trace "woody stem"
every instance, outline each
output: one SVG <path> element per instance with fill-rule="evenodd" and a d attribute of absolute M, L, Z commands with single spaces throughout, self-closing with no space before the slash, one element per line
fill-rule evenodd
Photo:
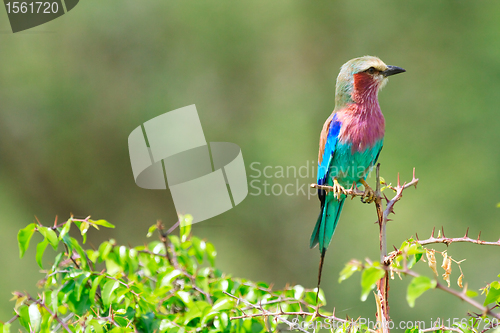
<path fill-rule="evenodd" d="M 376 168 L 376 179 L 375 202 L 378 220 L 379 228 L 380 256 L 381 260 L 380 259 L 381 264 L 387 266 L 385 259 L 387 255 L 386 226 L 386 219 L 384 219 L 384 211 L 382 205 L 382 201 L 380 183 L 380 176 L 379 172 L 380 166 L 380 162 Z M 382 306 L 382 312 L 378 321 L 382 324 L 381 331 L 384 333 L 389 332 L 387 324 L 390 320 L 389 313 L 388 295 L 389 287 L 389 280 L 388 271 L 386 268 L 384 277 L 377 282 L 377 293 L 376 297 L 381 297 L 380 301 Z"/>

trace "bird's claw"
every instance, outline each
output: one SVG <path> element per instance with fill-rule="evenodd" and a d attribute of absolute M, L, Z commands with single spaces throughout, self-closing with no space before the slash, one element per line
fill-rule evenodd
<path fill-rule="evenodd" d="M 347 193 L 344 187 L 339 184 L 336 178 L 334 178 L 334 182 L 333 186 L 334 190 L 333 189 L 334 197 L 336 197 L 338 201 L 339 200 L 341 199 L 341 195 L 345 195 Z"/>
<path fill-rule="evenodd" d="M 364 194 L 361 197 L 361 202 L 366 203 L 371 203 L 375 201 L 375 193 L 371 187 L 363 180 L 361 181 L 365 188 Z"/>

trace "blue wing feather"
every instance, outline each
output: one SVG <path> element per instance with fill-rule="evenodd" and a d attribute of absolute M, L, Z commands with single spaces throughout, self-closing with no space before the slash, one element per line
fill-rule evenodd
<path fill-rule="evenodd" d="M 320 248 L 320 252 L 324 251 L 330 242 L 337 224 L 339 215 L 343 205 L 343 199 L 339 201 L 335 199 L 328 206 L 326 202 L 326 191 L 318 189 L 318 194 L 321 205 L 320 213 L 314 230 L 311 236 L 310 245 L 311 248 L 318 244 Z M 334 158 L 342 123 L 337 119 L 337 115 L 334 114 L 328 128 L 327 137 L 323 151 L 323 155 L 320 163 L 318 163 L 317 183 L 320 185 L 328 185 L 329 171 L 332 162 Z M 326 222 L 330 220 L 330 224 Z"/>
<path fill-rule="evenodd" d="M 327 138 L 324 149 L 321 164 L 318 164 L 317 181 L 319 185 L 324 185 L 328 177 L 329 169 L 335 153 L 336 148 L 341 127 L 341 122 L 337 119 L 337 115 L 335 113 L 329 125 Z"/>

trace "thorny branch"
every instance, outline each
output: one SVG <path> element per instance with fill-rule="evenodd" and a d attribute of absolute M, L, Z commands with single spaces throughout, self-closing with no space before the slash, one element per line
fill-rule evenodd
<path fill-rule="evenodd" d="M 286 312 L 280 309 L 280 311 L 271 312 L 264 309 L 260 303 L 258 306 L 238 297 L 227 292 L 222 291 L 227 295 L 235 299 L 239 302 L 243 303 L 249 307 L 256 309 L 260 311 L 260 313 L 245 314 L 243 310 L 243 315 L 238 316 L 229 318 L 231 320 L 242 319 L 246 318 L 259 317 L 274 317 L 278 319 L 284 323 L 302 332 L 308 333 L 308 331 L 284 318 L 281 316 L 310 316 L 314 319 L 319 317 L 327 320 L 336 321 L 344 323 L 349 323 L 352 321 L 345 319 L 337 318 L 335 315 L 335 308 L 333 314 L 329 316 L 319 313 L 319 309 L 318 307 L 314 313 L 304 311 L 290 312 Z"/>
<path fill-rule="evenodd" d="M 469 227 L 463 237 L 455 238 L 451 238 L 445 237 L 444 230 L 442 227 L 442 236 L 434 237 L 435 231 L 434 227 L 430 237 L 430 238 L 423 240 L 419 240 L 418 235 L 416 235 L 417 241 L 420 245 L 426 245 L 431 244 L 442 243 L 448 245 L 455 242 L 467 242 L 475 244 L 484 245 L 493 245 L 500 246 L 500 239 L 495 242 L 484 241 L 480 239 L 481 231 L 477 238 L 473 239 L 468 236 Z"/>

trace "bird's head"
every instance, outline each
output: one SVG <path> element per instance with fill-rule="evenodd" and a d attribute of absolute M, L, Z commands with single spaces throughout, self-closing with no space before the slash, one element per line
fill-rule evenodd
<path fill-rule="evenodd" d="M 399 67 L 386 65 L 383 61 L 376 57 L 370 56 L 359 57 L 352 59 L 343 65 L 337 78 L 336 91 L 336 109 L 340 109 L 350 103 L 376 102 L 378 92 L 387 82 L 389 76 L 404 72 L 406 71 Z"/>

